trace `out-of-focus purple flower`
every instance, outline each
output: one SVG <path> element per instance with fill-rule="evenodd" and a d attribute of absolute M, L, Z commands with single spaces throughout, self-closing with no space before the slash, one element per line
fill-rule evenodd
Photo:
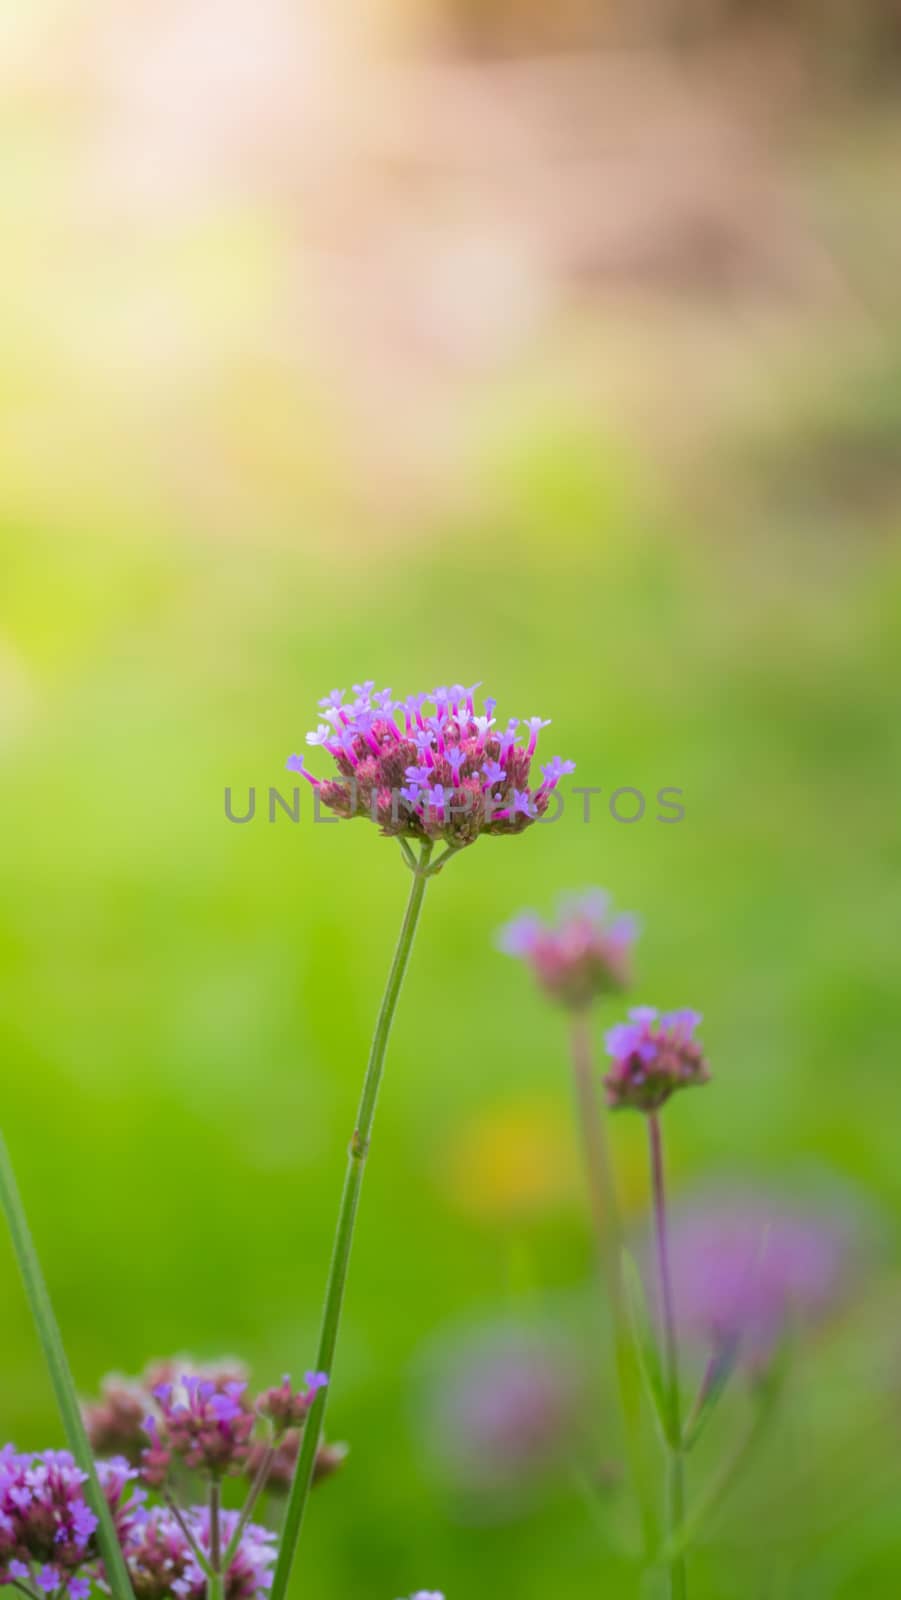
<path fill-rule="evenodd" d="M 207 1581 L 180 1523 L 168 1507 L 154 1507 L 138 1517 L 122 1547 L 137 1600 L 205 1600 Z M 252 1600 L 271 1586 L 273 1563 L 275 1559 L 275 1533 L 249 1522 L 243 1530 L 237 1550 L 225 1575 L 225 1600 Z M 208 1508 L 189 1509 L 181 1514 L 182 1521 L 205 1556 L 210 1552 L 210 1520 Z M 239 1513 L 228 1510 L 220 1515 L 220 1535 L 222 1547 L 226 1549 L 238 1525 Z"/>
<path fill-rule="evenodd" d="M 494 727 L 494 701 L 486 701 L 486 715 L 476 715 L 473 698 L 475 687 L 456 685 L 392 701 L 388 690 L 375 692 L 371 682 L 354 687 L 355 699 L 345 704 L 336 691 L 320 704 L 327 723 L 320 724 L 307 743 L 322 745 L 334 761 L 339 777 L 322 781 L 307 772 L 302 756 L 291 756 L 287 766 L 312 782 L 322 803 L 342 817 L 365 816 L 376 822 L 384 835 L 417 839 L 441 840 L 457 848 L 472 844 L 480 834 L 518 834 L 548 810 L 550 794 L 561 776 L 575 768 L 557 756 L 545 769 L 541 785 L 532 785 L 531 766 L 539 731 L 548 724 L 537 716 L 527 720 L 528 744 L 517 743 L 518 718 L 501 734 Z M 431 716 L 426 709 L 430 700 L 436 709 Z"/>
<path fill-rule="evenodd" d="M 296 1430 L 290 1430 L 278 1440 L 273 1451 L 270 1446 L 260 1441 L 254 1443 L 246 1465 L 246 1476 L 254 1481 L 265 1457 L 269 1459 L 265 1483 L 266 1492 L 273 1495 L 287 1494 L 293 1477 L 299 1451 L 301 1434 Z M 349 1446 L 341 1442 L 332 1443 L 324 1440 L 318 1444 L 313 1471 L 313 1484 L 319 1484 L 339 1471 L 349 1454 Z"/>
<path fill-rule="evenodd" d="M 601 890 L 591 890 L 561 899 L 555 923 L 547 924 L 534 912 L 522 913 L 501 929 L 496 937 L 499 948 L 506 953 L 526 961 L 543 990 L 553 999 L 573 1009 L 586 1008 L 596 997 L 627 988 L 632 976 L 632 951 L 637 932 L 636 920 L 629 915 L 609 916 L 607 896 Z"/>
<path fill-rule="evenodd" d="M 516 1493 L 548 1474 L 573 1451 L 583 1393 L 582 1375 L 569 1347 L 560 1340 L 515 1326 L 503 1326 L 470 1335 L 441 1355 L 431 1383 L 428 1402 L 433 1449 L 440 1468 L 467 1494 L 503 1496 Z"/>
<path fill-rule="evenodd" d="M 693 1036 L 701 1014 L 687 1009 L 660 1014 L 652 1008 L 642 1007 L 630 1010 L 629 1021 L 610 1029 L 605 1038 L 612 1065 L 604 1081 L 608 1104 L 614 1109 L 629 1107 L 646 1112 L 657 1111 L 676 1090 L 709 1082 L 709 1072 L 700 1047 Z"/>
<path fill-rule="evenodd" d="M 99 1457 L 122 1456 L 135 1466 L 141 1460 L 146 1444 L 144 1425 L 148 1402 L 146 1393 L 139 1381 L 126 1378 L 116 1374 L 111 1374 L 102 1381 L 100 1399 L 86 1404 L 82 1407 L 86 1431 L 93 1451 Z"/>
<path fill-rule="evenodd" d="M 860 1242 L 860 1222 L 851 1205 L 802 1203 L 752 1189 L 712 1187 L 676 1211 L 670 1223 L 670 1249 L 677 1319 L 683 1335 L 716 1348 L 738 1341 L 741 1359 L 753 1367 L 765 1363 L 791 1319 L 814 1324 L 841 1300 L 852 1279 Z"/>

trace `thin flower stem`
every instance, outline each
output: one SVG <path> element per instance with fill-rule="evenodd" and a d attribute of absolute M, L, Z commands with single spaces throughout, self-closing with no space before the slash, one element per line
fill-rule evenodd
<path fill-rule="evenodd" d="M 227 1573 L 238 1548 L 242 1536 L 258 1499 L 266 1484 L 275 1454 L 275 1446 L 269 1443 L 264 1452 L 238 1520 L 222 1561 L 223 1572 Z"/>
<path fill-rule="evenodd" d="M 0 1197 L 29 1305 L 45 1358 L 70 1449 L 85 1477 L 85 1496 L 98 1519 L 96 1535 L 108 1583 L 115 1600 L 133 1600 L 132 1588 L 108 1503 L 100 1485 L 84 1425 L 72 1376 L 46 1284 L 29 1228 L 5 1141 L 0 1133 Z"/>
<path fill-rule="evenodd" d="M 655 1232 L 668 1400 L 670 1415 L 670 1440 L 667 1444 L 667 1492 L 668 1544 L 675 1546 L 685 1517 L 684 1464 L 679 1383 L 678 1343 L 669 1255 L 661 1126 L 657 1112 L 651 1112 L 648 1116 Z M 676 1549 L 668 1561 L 671 1600 L 685 1600 L 687 1585 L 684 1554 Z"/>
<path fill-rule="evenodd" d="M 210 1480 L 209 1493 L 210 1570 L 207 1583 L 207 1600 L 223 1600 L 224 1592 L 224 1582 L 221 1545 L 221 1488 L 218 1479 L 214 1478 Z"/>
<path fill-rule="evenodd" d="M 347 1170 L 340 1204 L 325 1297 L 316 1365 L 331 1380 L 356 1217 L 389 1036 L 412 948 L 426 889 L 431 843 L 424 840 L 376 1025 L 361 1094 L 356 1125 L 350 1146 Z M 325 1385 L 318 1392 L 307 1417 L 285 1514 L 281 1543 L 269 1600 L 284 1600 L 298 1545 L 315 1465 L 329 1390 Z"/>
<path fill-rule="evenodd" d="M 163 1496 L 165 1503 L 175 1519 L 203 1573 L 210 1579 L 213 1575 L 213 1570 L 205 1553 L 194 1536 L 188 1523 L 172 1494 L 167 1491 Z"/>
<path fill-rule="evenodd" d="M 622 1231 L 609 1151 L 597 1086 L 588 1013 L 580 1011 L 573 1016 L 570 1036 L 576 1106 L 599 1267 L 612 1318 L 619 1399 L 623 1420 L 629 1471 L 638 1504 L 645 1555 L 649 1557 L 657 1542 L 656 1518 L 647 1480 L 641 1431 L 641 1375 L 630 1330 L 621 1265 Z"/>

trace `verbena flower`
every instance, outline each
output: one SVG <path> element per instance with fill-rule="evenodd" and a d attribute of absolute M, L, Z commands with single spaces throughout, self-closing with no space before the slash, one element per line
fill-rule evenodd
<path fill-rule="evenodd" d="M 72 1590 L 79 1569 L 94 1552 L 93 1540 L 98 1518 L 85 1501 L 83 1486 L 85 1477 L 67 1451 L 47 1451 L 35 1454 L 18 1454 L 10 1444 L 0 1451 L 0 1583 L 16 1578 L 48 1591 L 66 1588 L 78 1599 L 78 1589 Z"/>
<path fill-rule="evenodd" d="M 204 1600 L 208 1582 L 182 1526 L 169 1507 L 153 1507 L 137 1517 L 122 1547 L 137 1600 Z M 252 1600 L 271 1586 L 276 1534 L 250 1522 L 244 1527 L 237 1550 L 224 1576 L 225 1600 Z M 207 1507 L 195 1507 L 182 1513 L 182 1521 L 205 1556 L 210 1554 L 210 1514 Z M 227 1511 L 220 1514 L 220 1539 L 226 1549 L 238 1524 L 239 1512 Z"/>
<path fill-rule="evenodd" d="M 607 1032 L 606 1042 L 612 1065 L 604 1081 L 608 1104 L 614 1109 L 628 1107 L 646 1112 L 658 1110 L 675 1091 L 709 1081 L 709 1072 L 700 1047 L 694 1038 L 694 1032 L 701 1020 L 700 1014 L 688 1009 L 660 1014 L 654 1008 L 642 1007 L 630 1010 L 628 1023 L 619 1024 Z"/>
<path fill-rule="evenodd" d="M 674 1213 L 670 1229 L 670 1247 L 679 1325 L 684 1336 L 715 1348 L 737 1342 L 741 1359 L 754 1368 L 765 1363 L 792 1318 L 809 1325 L 821 1320 L 846 1294 L 859 1251 L 860 1220 L 849 1205 L 805 1203 L 747 1188 L 714 1186 Z"/>
<path fill-rule="evenodd" d="M 284 1434 L 278 1441 L 270 1458 L 266 1478 L 266 1490 L 268 1494 L 281 1495 L 287 1492 L 293 1477 L 300 1446 L 300 1431 L 293 1430 Z M 349 1446 L 342 1442 L 331 1443 L 323 1439 L 318 1443 L 312 1482 L 317 1484 L 334 1475 L 343 1465 L 349 1452 Z M 253 1446 L 246 1465 L 247 1478 L 254 1479 L 271 1447 L 259 1440 Z"/>
<path fill-rule="evenodd" d="M 600 890 L 593 889 L 560 900 L 556 922 L 548 924 L 533 912 L 522 913 L 499 930 L 496 944 L 505 953 L 524 960 L 547 996 L 568 1007 L 581 1010 L 598 997 L 627 988 L 632 978 L 632 950 L 638 929 L 636 921 L 631 915 L 609 916 L 609 897 Z"/>
<path fill-rule="evenodd" d="M 288 1430 L 302 1427 L 318 1392 L 328 1384 L 328 1378 L 324 1373 L 310 1372 L 305 1377 L 306 1388 L 294 1392 L 289 1375 L 285 1375 L 280 1386 L 271 1388 L 263 1393 L 257 1401 L 257 1411 L 272 1423 L 276 1439 Z"/>
<path fill-rule="evenodd" d="M 271 1454 L 267 1487 L 275 1493 L 289 1484 L 296 1460 L 300 1434 L 314 1397 L 325 1381 L 324 1374 L 307 1373 L 304 1388 L 294 1391 L 289 1378 L 255 1398 L 249 1393 L 246 1372 L 233 1358 L 203 1366 L 184 1357 L 153 1362 L 139 1379 L 112 1375 L 103 1380 L 100 1399 L 82 1406 L 92 1450 L 101 1458 L 114 1451 L 123 1466 L 130 1462 L 148 1488 L 160 1489 L 167 1483 L 174 1459 L 213 1476 L 239 1473 L 254 1481 L 265 1456 Z M 347 1446 L 322 1443 L 318 1446 L 314 1482 L 336 1472 L 347 1455 Z"/>
<path fill-rule="evenodd" d="M 246 1381 L 232 1379 L 218 1380 L 185 1373 L 178 1381 L 159 1383 L 153 1391 L 159 1414 L 147 1416 L 145 1426 L 150 1442 L 143 1464 L 144 1481 L 159 1484 L 165 1481 L 171 1457 L 176 1456 L 188 1467 L 216 1477 L 240 1472 L 246 1460 L 255 1423 L 254 1412 L 248 1400 Z"/>
<path fill-rule="evenodd" d="M 144 1425 L 149 1397 L 139 1381 L 125 1378 L 117 1374 L 110 1374 L 102 1381 L 100 1399 L 85 1404 L 82 1408 L 85 1426 L 92 1449 L 98 1457 L 122 1456 L 134 1466 L 139 1463 L 147 1444 Z"/>
<path fill-rule="evenodd" d="M 459 1491 L 482 1502 L 488 1496 L 505 1500 L 540 1484 L 576 1451 L 585 1396 L 580 1362 L 565 1338 L 510 1323 L 475 1331 L 439 1353 L 427 1396 L 431 1446 L 441 1471 Z"/>
<path fill-rule="evenodd" d="M 372 683 L 354 686 L 354 698 L 345 702 L 345 690 L 335 690 L 320 703 L 321 721 L 306 743 L 324 748 L 333 759 L 339 777 L 322 781 L 307 771 L 304 757 L 292 754 L 287 769 L 302 774 L 316 789 L 322 803 L 342 817 L 369 816 L 387 836 L 444 841 L 456 847 L 468 846 L 481 834 L 516 834 L 546 813 L 551 795 L 561 777 L 574 770 L 574 764 L 556 756 L 542 771 L 540 782 L 534 783 L 531 771 L 539 730 L 549 725 L 540 718 L 514 719 L 501 731 L 496 724 L 493 699 L 486 701 L 484 714 L 476 713 L 474 694 L 479 685 L 443 688 L 394 700 L 389 689 L 375 692 Z"/>

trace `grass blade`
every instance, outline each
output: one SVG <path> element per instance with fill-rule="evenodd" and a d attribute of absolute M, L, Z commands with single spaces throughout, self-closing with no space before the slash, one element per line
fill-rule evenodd
<path fill-rule="evenodd" d="M 26 1218 L 5 1142 L 0 1132 L 0 1198 L 29 1304 L 46 1360 L 70 1450 L 86 1478 L 84 1488 L 87 1501 L 98 1518 L 97 1540 L 114 1600 L 133 1600 L 131 1584 L 108 1505 L 101 1489 L 61 1336 Z"/>

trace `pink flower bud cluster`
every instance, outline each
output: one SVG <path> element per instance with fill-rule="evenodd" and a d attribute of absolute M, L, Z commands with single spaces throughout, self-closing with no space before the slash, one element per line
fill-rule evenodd
<path fill-rule="evenodd" d="M 308 1372 L 305 1378 L 305 1388 L 298 1391 L 293 1390 L 289 1376 L 285 1375 L 280 1386 L 264 1391 L 257 1401 L 257 1412 L 272 1423 L 275 1437 L 279 1439 L 288 1430 L 302 1428 L 317 1394 L 327 1385 L 328 1379 L 324 1373 Z"/>
<path fill-rule="evenodd" d="M 651 1007 L 632 1008 L 628 1021 L 609 1030 L 605 1039 L 612 1064 L 604 1081 L 608 1104 L 614 1109 L 629 1107 L 645 1112 L 655 1112 L 677 1090 L 709 1082 L 710 1075 L 700 1046 L 694 1038 L 695 1030 L 701 1020 L 700 1013 L 687 1009 L 661 1014 Z"/>
<path fill-rule="evenodd" d="M 610 916 L 607 895 L 594 888 L 577 895 L 568 896 L 561 900 L 556 921 L 550 925 L 533 912 L 524 912 L 500 929 L 497 941 L 501 951 L 524 960 L 548 997 L 576 1011 L 589 1005 L 598 997 L 627 988 L 632 978 L 632 951 L 637 932 L 636 920 L 630 915 Z"/>

